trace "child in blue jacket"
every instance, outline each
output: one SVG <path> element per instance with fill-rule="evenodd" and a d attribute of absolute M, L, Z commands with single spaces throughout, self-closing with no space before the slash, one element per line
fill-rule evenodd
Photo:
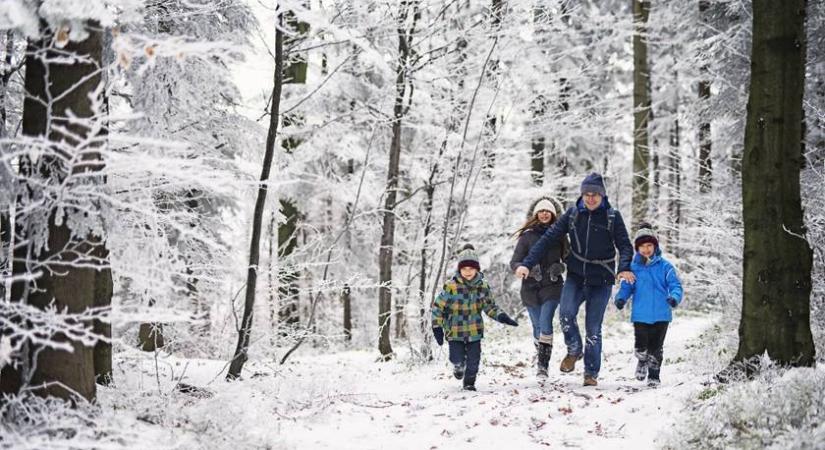
<path fill-rule="evenodd" d="M 660 367 L 663 360 L 663 344 L 668 326 L 672 319 L 672 309 L 680 304 L 683 292 L 681 283 L 673 265 L 663 257 L 657 237 L 650 224 L 642 223 L 634 238 L 635 255 L 630 267 L 636 278 L 635 284 L 622 280 L 620 289 L 615 298 L 615 306 L 621 310 L 632 296 L 632 309 L 631 320 L 634 324 L 635 344 L 635 355 L 638 359 L 635 375 L 638 380 L 643 381 L 648 378 L 648 386 L 654 387 L 660 385 Z"/>

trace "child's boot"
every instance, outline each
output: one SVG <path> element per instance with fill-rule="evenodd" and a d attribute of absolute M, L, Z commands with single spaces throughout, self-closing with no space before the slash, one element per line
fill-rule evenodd
<path fill-rule="evenodd" d="M 661 384 L 660 377 L 660 363 L 654 356 L 649 356 L 648 369 L 648 387 L 656 387 Z"/>
<path fill-rule="evenodd" d="M 464 364 L 455 364 L 453 370 L 453 374 L 456 379 L 460 379 L 464 378 L 465 366 Z"/>
<path fill-rule="evenodd" d="M 644 351 L 640 352 L 636 350 L 635 355 L 638 359 L 638 360 L 635 372 L 635 378 L 640 381 L 644 381 L 648 374 L 648 354 Z"/>
<path fill-rule="evenodd" d="M 469 391 L 476 391 L 475 383 L 476 377 L 474 376 L 472 377 L 465 377 L 463 383 L 463 389 Z"/>

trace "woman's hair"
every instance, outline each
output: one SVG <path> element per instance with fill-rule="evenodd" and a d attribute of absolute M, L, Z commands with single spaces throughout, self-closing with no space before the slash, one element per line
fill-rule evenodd
<path fill-rule="evenodd" d="M 520 238 L 527 230 L 542 225 L 537 216 L 537 213 L 528 218 L 526 222 L 514 233 L 513 238 L 516 239 Z M 566 237 L 565 237 L 560 240 L 560 242 L 562 253 L 562 258 L 566 258 L 569 253 L 569 244 Z M 547 226 L 554 224 L 558 219 L 557 214 L 552 214 L 552 217 Z"/>
<path fill-rule="evenodd" d="M 518 229 L 517 229 L 513 235 L 513 238 L 517 239 L 522 235 L 528 230 L 536 227 L 542 225 L 538 218 L 537 214 L 532 216 Z M 552 217 L 550 221 L 547 225 L 552 225 L 557 219 L 556 215 L 552 213 Z"/>

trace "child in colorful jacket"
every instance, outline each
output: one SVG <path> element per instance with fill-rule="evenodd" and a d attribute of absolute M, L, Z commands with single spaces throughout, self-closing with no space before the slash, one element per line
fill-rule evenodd
<path fill-rule="evenodd" d="M 631 268 L 636 278 L 635 283 L 629 283 L 623 280 L 614 302 L 618 309 L 622 309 L 632 296 L 632 304 L 631 319 L 634 325 L 635 343 L 635 355 L 638 360 L 635 375 L 638 380 L 643 381 L 648 378 L 648 386 L 654 387 L 660 385 L 660 367 L 663 360 L 663 344 L 668 326 L 672 319 L 672 309 L 677 307 L 682 299 L 683 289 L 675 269 L 671 263 L 663 258 L 657 237 L 650 224 L 642 223 L 634 238 L 634 246 L 637 252 L 631 264 Z"/>
<path fill-rule="evenodd" d="M 442 345 L 446 336 L 449 346 L 449 358 L 454 367 L 453 374 L 456 379 L 463 379 L 464 390 L 476 391 L 475 383 L 480 361 L 481 349 L 481 341 L 484 329 L 482 315 L 482 310 L 490 317 L 502 323 L 517 327 L 517 322 L 511 318 L 495 304 L 490 287 L 480 271 L 479 259 L 472 245 L 467 244 L 459 252 L 458 271 L 445 283 L 441 292 L 434 300 L 431 311 L 432 317 L 433 334 L 438 345 Z"/>

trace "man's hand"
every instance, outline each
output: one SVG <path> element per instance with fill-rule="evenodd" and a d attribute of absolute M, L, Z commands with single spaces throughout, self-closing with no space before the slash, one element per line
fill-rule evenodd
<path fill-rule="evenodd" d="M 520 279 L 526 279 L 531 271 L 526 267 L 524 266 L 520 266 L 516 269 L 515 273 L 516 277 Z"/>
<path fill-rule="evenodd" d="M 630 271 L 623 271 L 618 274 L 617 277 L 620 280 L 624 280 L 631 284 L 635 283 L 636 279 L 634 274 Z"/>

